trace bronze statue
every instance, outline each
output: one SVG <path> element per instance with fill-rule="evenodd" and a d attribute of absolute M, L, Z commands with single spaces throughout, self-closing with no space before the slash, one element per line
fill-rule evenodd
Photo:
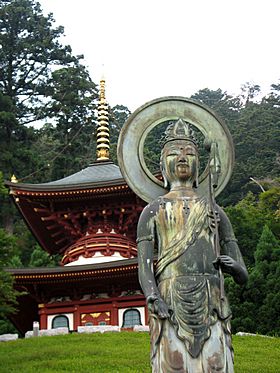
<path fill-rule="evenodd" d="M 214 190 L 219 183 L 220 163 L 217 142 L 209 141 L 207 147 L 210 153 L 207 179 L 209 188 L 208 193 L 199 194 L 199 156 L 196 141 L 190 125 L 182 118 L 168 127 L 162 148 L 160 164 L 165 186 L 169 191 L 148 204 L 142 213 L 138 225 L 138 247 L 139 275 L 140 283 L 147 300 L 151 340 L 151 361 L 154 373 L 199 373 L 218 372 L 229 373 L 233 372 L 233 352 L 231 344 L 230 322 L 231 314 L 223 286 L 223 273 L 230 274 L 239 285 L 245 283 L 248 275 L 230 223 L 224 211 L 215 203 Z"/>

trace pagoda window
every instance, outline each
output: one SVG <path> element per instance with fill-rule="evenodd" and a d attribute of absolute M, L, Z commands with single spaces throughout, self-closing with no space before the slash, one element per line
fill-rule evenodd
<path fill-rule="evenodd" d="M 123 323 L 122 327 L 125 328 L 130 328 L 136 325 L 142 325 L 141 322 L 141 318 L 139 310 L 135 309 L 129 309 L 125 311 L 123 315 Z"/>
<path fill-rule="evenodd" d="M 65 327 L 69 328 L 69 320 L 67 316 L 63 315 L 59 315 L 55 317 L 54 317 L 52 321 L 52 329 L 60 328 L 61 327 Z"/>
<path fill-rule="evenodd" d="M 93 326 L 93 323 L 91 322 L 87 322 L 86 321 L 85 326 Z"/>

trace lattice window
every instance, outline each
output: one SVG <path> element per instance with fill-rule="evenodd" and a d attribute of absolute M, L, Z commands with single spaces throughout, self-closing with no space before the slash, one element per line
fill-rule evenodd
<path fill-rule="evenodd" d="M 59 316 L 55 316 L 52 321 L 52 329 L 58 328 L 61 327 L 65 327 L 69 328 L 69 320 L 67 316 L 63 315 L 57 315 Z"/>
<path fill-rule="evenodd" d="M 139 310 L 135 309 L 129 309 L 125 311 L 123 315 L 123 323 L 122 327 L 127 328 L 134 327 L 132 326 L 138 325 L 142 325 L 141 322 L 141 318 Z"/>

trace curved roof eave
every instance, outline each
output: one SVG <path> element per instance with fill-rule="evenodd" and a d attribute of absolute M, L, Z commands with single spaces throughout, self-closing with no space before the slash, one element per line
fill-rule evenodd
<path fill-rule="evenodd" d="M 46 183 L 35 184 L 27 183 L 16 183 L 8 181 L 5 182 L 5 185 L 12 189 L 31 191 L 49 191 L 56 190 L 54 191 L 70 190 L 85 189 L 103 187 L 117 185 L 125 185 L 126 183 L 120 171 L 119 167 L 112 162 L 97 162 L 76 173 L 61 179 L 54 181 Z"/>
<path fill-rule="evenodd" d="M 11 189 L 14 189 L 28 191 L 57 191 L 85 189 L 99 188 L 109 186 L 126 185 L 126 183 L 124 179 L 114 179 L 116 180 L 106 181 L 81 183 L 77 184 L 60 185 L 56 184 L 55 185 L 41 184 L 16 183 L 6 181 L 5 184 L 7 186 Z"/>
<path fill-rule="evenodd" d="M 100 263 L 96 264 L 80 265 L 67 266 L 51 267 L 24 268 L 5 268 L 5 271 L 10 273 L 15 276 L 20 275 L 41 275 L 46 274 L 67 273 L 84 272 L 89 270 L 106 269 L 111 269 L 120 267 L 124 267 L 134 265 L 138 266 L 138 258 L 132 258 L 128 259 L 111 262 Z"/>

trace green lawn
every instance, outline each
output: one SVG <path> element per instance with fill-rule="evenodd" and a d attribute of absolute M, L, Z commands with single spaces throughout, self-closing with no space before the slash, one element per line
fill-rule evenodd
<path fill-rule="evenodd" d="M 22 372 L 26 373 L 65 372 L 84 373 L 88 372 L 101 373 L 111 372 L 118 373 L 135 372 L 147 373 L 151 371 L 149 364 L 149 337 L 147 333 L 124 332 L 116 333 L 81 335 L 75 334 L 63 336 L 34 338 L 3 343 L 0 344 L 0 372 Z M 235 373 L 280 373 L 280 338 L 246 337 L 238 337 L 234 336 L 233 340 L 235 352 Z"/>

